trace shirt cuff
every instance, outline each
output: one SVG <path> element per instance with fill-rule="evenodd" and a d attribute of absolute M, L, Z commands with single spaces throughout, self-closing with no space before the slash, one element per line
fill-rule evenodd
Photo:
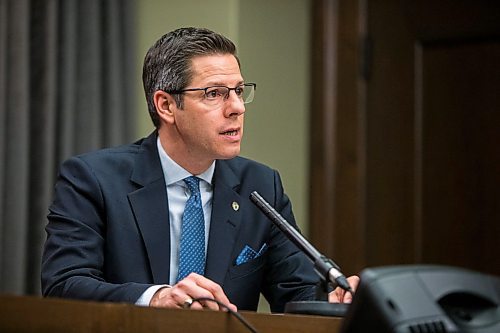
<path fill-rule="evenodd" d="M 139 298 L 135 303 L 135 305 L 142 306 L 149 306 L 151 300 L 155 293 L 160 289 L 166 287 L 172 287 L 169 285 L 155 285 L 150 287 L 139 297 Z"/>

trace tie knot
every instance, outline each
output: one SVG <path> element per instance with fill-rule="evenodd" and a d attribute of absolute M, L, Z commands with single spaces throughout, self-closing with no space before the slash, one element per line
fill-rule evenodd
<path fill-rule="evenodd" d="M 188 187 L 191 193 L 191 195 L 195 195 L 199 193 L 200 192 L 199 187 L 199 183 L 200 179 L 194 176 L 191 176 L 184 179 L 183 179 L 185 183 Z"/>

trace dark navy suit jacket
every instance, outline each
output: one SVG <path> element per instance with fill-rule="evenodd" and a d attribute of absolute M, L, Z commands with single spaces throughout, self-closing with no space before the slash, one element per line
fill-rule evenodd
<path fill-rule="evenodd" d="M 46 242 L 42 262 L 42 289 L 44 295 L 84 299 L 134 303 L 147 288 L 154 284 L 168 284 L 170 262 L 170 235 L 167 192 L 156 144 L 157 133 L 133 144 L 111 149 L 105 149 L 71 158 L 62 164 L 55 188 L 54 200 L 49 210 Z M 310 262 L 249 200 L 250 192 L 257 191 L 291 223 L 295 224 L 289 199 L 283 192 L 282 183 L 277 172 L 263 165 L 247 159 L 237 157 L 229 160 L 217 160 L 214 174 L 212 215 L 206 262 L 205 276 L 221 285 L 229 300 L 243 310 L 256 310 L 260 291 L 264 294 L 274 312 L 281 312 L 287 301 L 312 299 L 317 277 Z M 266 243 L 268 248 L 261 256 L 240 265 L 234 263 L 246 244 L 257 251 Z M 239 204 L 238 210 L 233 209 L 233 201 Z"/>

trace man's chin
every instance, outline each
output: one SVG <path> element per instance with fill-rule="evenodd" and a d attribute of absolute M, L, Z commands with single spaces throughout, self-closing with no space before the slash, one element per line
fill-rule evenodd
<path fill-rule="evenodd" d="M 240 149 L 236 149 L 232 151 L 227 151 L 221 154 L 220 155 L 218 159 L 223 160 L 228 160 L 238 156 L 240 153 Z"/>

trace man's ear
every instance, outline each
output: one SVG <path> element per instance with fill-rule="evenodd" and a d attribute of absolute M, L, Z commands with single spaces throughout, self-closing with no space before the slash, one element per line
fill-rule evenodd
<path fill-rule="evenodd" d="M 174 123 L 174 111 L 177 107 L 175 100 L 172 95 L 165 92 L 161 90 L 157 90 L 153 95 L 153 99 L 157 114 L 163 121 L 170 124 Z"/>

